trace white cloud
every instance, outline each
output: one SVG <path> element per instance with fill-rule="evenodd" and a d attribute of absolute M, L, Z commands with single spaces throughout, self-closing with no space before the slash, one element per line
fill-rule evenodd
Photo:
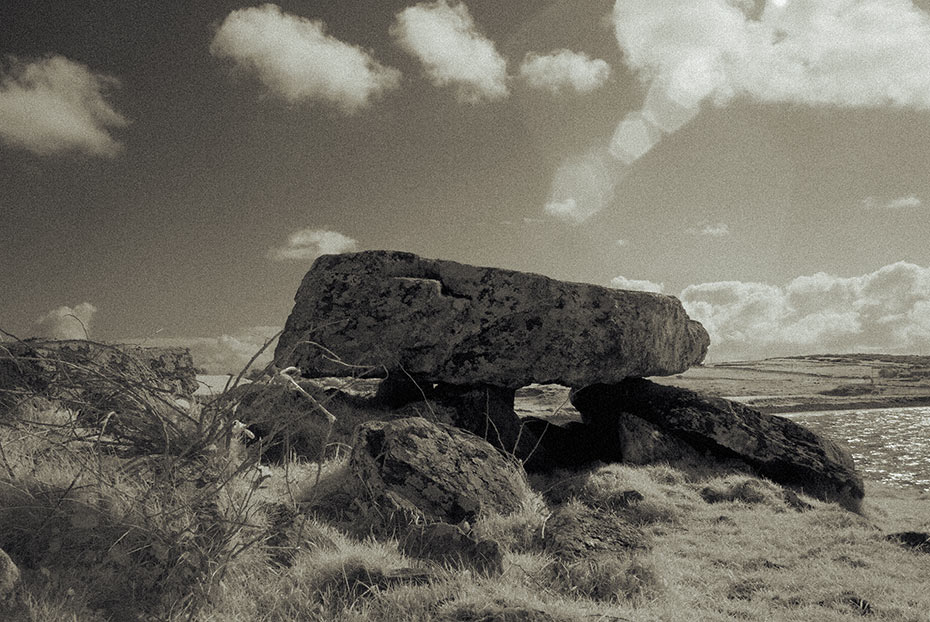
<path fill-rule="evenodd" d="M 765 102 L 779 102 L 818 106 L 869 107 L 891 106 L 930 110 L 930 17 L 908 0 L 838 0 L 766 2 L 763 9 L 755 2 L 712 0 L 616 0 L 613 17 L 616 37 L 628 65 L 649 84 L 647 99 L 635 117 L 624 121 L 629 127 L 616 133 L 612 152 L 640 157 L 660 139 L 662 133 L 672 133 L 695 117 L 705 100 L 722 106 L 737 96 Z M 646 128 L 631 126 L 629 122 L 645 124 Z M 650 134 L 650 143 L 642 137 Z"/>
<path fill-rule="evenodd" d="M 607 156 L 592 152 L 579 156 L 569 157 L 559 166 L 553 178 L 552 185 L 547 203 L 544 208 L 547 213 L 568 222 L 581 223 L 599 212 L 613 199 L 617 176 L 611 171 Z"/>
<path fill-rule="evenodd" d="M 9 59 L 7 68 L 0 70 L 0 140 L 13 146 L 25 149 L 39 155 L 48 155 L 71 151 L 80 151 L 97 156 L 115 156 L 121 149 L 121 145 L 109 134 L 112 129 L 126 126 L 128 122 L 106 99 L 106 91 L 118 85 L 116 79 L 92 71 L 86 66 L 57 54 L 29 62 L 13 57 Z"/>
<path fill-rule="evenodd" d="M 664 284 L 660 283 L 656 283 L 648 280 L 644 280 L 628 279 L 622 276 L 617 276 L 612 279 L 610 285 L 613 288 L 619 289 L 641 291 L 658 293 L 662 293 L 664 289 Z"/>
<path fill-rule="evenodd" d="M 276 261 L 299 260 L 311 260 L 325 254 L 336 254 L 355 251 L 358 247 L 357 241 L 340 233 L 323 229 L 304 228 L 290 234 L 286 243 L 282 246 L 269 249 L 268 256 Z"/>
<path fill-rule="evenodd" d="M 459 101 L 475 103 L 485 100 L 500 100 L 508 96 L 506 61 L 497 51 L 493 42 L 480 33 L 465 4 L 460 2 L 451 4 L 444 0 L 428 3 L 421 3 L 400 12 L 391 28 L 391 33 L 404 50 L 419 59 L 424 66 L 428 77 L 437 86 L 455 85 Z"/>
<path fill-rule="evenodd" d="M 783 287 L 759 283 L 732 281 L 693 285 L 682 291 L 680 297 L 690 316 L 702 322 L 711 336 L 711 359 L 755 358 L 794 354 L 834 352 L 904 352 L 927 351 L 930 341 L 930 269 L 899 261 L 863 276 L 839 277 L 823 273 L 798 277 Z"/>
<path fill-rule="evenodd" d="M 625 239 L 617 239 L 615 242 L 615 246 L 619 247 L 617 248 L 627 247 L 631 244 L 630 243 L 629 241 Z"/>
<path fill-rule="evenodd" d="M 918 208 L 923 206 L 921 199 L 914 195 L 910 195 L 884 201 L 871 196 L 865 198 L 862 202 L 863 207 L 867 209 L 885 209 L 894 210 L 910 208 Z"/>
<path fill-rule="evenodd" d="M 148 346 L 189 348 L 195 365 L 210 374 L 238 373 L 261 348 L 270 339 L 280 331 L 280 327 L 264 326 L 244 328 L 233 334 L 225 334 L 215 337 L 161 337 L 127 340 L 131 343 L 141 343 Z M 255 361 L 250 369 L 261 369 L 272 360 L 275 342 L 272 342 Z"/>
<path fill-rule="evenodd" d="M 599 59 L 592 59 L 585 54 L 562 49 L 546 55 L 527 54 L 520 68 L 520 75 L 531 87 L 548 90 L 556 95 L 564 90 L 572 89 L 580 93 L 590 92 L 602 86 L 609 79 L 610 67 L 606 61 Z"/>
<path fill-rule="evenodd" d="M 699 228 L 689 228 L 685 231 L 691 235 L 713 237 L 721 237 L 728 236 L 730 232 L 728 225 L 724 223 L 719 223 L 715 224 L 705 224 Z"/>
<path fill-rule="evenodd" d="M 312 101 L 329 103 L 350 114 L 368 105 L 372 99 L 397 86 L 401 76 L 398 70 L 381 65 L 364 49 L 341 41 L 325 32 L 324 24 L 286 13 L 273 3 L 231 11 L 218 29 L 210 46 L 210 53 L 217 57 L 231 59 L 239 66 L 255 74 L 270 91 L 291 103 Z"/>
<path fill-rule="evenodd" d="M 97 309 L 94 305 L 84 302 L 73 307 L 65 306 L 58 307 L 39 318 L 36 322 L 37 328 L 37 336 L 49 339 L 61 340 L 78 339 L 89 339 L 91 323 Z"/>

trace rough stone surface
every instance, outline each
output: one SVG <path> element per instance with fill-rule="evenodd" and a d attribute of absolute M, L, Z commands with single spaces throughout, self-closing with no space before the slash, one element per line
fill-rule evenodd
<path fill-rule="evenodd" d="M 549 551 L 558 557 L 567 558 L 576 558 L 605 553 L 617 553 L 621 551 L 646 547 L 647 539 L 641 530 L 612 512 L 578 503 L 568 503 L 557 507 L 546 523 L 545 530 L 544 544 Z"/>
<path fill-rule="evenodd" d="M 598 420 L 597 424 L 570 422 L 557 425 L 545 420 L 529 416 L 522 420 L 525 435 L 533 439 L 538 439 L 538 459 L 532 466 L 534 470 L 580 466 L 596 462 L 621 462 L 640 465 L 668 462 L 700 464 L 704 462 L 701 452 L 679 438 L 662 430 L 645 420 L 619 411 L 615 417 Z"/>
<path fill-rule="evenodd" d="M 439 383 L 434 392 L 436 403 L 451 415 L 449 422 L 482 438 L 497 448 L 523 461 L 527 469 L 537 469 L 546 462 L 545 449 L 539 446 L 537 437 L 525 426 L 514 410 L 514 390 L 505 388 L 490 386 L 457 386 Z"/>
<path fill-rule="evenodd" d="M 0 549 L 0 601 L 5 601 L 10 599 L 19 585 L 21 574 L 19 569 L 6 552 Z"/>
<path fill-rule="evenodd" d="M 643 465 L 664 462 L 701 462 L 701 453 L 685 441 L 642 418 L 626 413 L 620 413 L 610 422 L 599 421 L 599 425 L 594 426 L 594 434 L 604 443 L 610 446 L 605 454 L 604 461 Z"/>
<path fill-rule="evenodd" d="M 198 386 L 192 357 L 186 348 L 159 348 L 120 344 L 109 344 L 80 340 L 58 341 L 28 340 L 1 344 L 0 350 L 0 406 L 12 404 L 28 396 L 40 396 L 58 400 L 79 411 L 93 407 L 117 410 L 139 400 L 153 399 L 173 402 L 177 398 L 191 399 Z"/>
<path fill-rule="evenodd" d="M 492 540 L 477 540 L 464 531 L 461 527 L 445 523 L 433 523 L 425 525 L 415 525 L 406 533 L 401 543 L 404 553 L 413 557 L 432 560 L 444 564 L 451 564 L 476 570 L 486 574 L 500 574 L 503 570 L 503 554 L 499 544 Z"/>
<path fill-rule="evenodd" d="M 533 383 L 558 383 L 570 386 L 617 382 L 628 376 L 668 375 L 681 372 L 702 360 L 710 340 L 707 333 L 699 323 L 690 319 L 675 297 L 652 293 L 612 289 L 589 284 L 569 283 L 534 274 L 427 259 L 408 253 L 385 250 L 319 257 L 304 278 L 295 298 L 295 305 L 277 345 L 275 359 L 280 366 L 296 365 L 308 376 L 354 375 L 367 368 L 373 373 L 403 371 L 421 379 L 458 385 L 492 385 L 514 389 Z"/>
<path fill-rule="evenodd" d="M 864 494 L 863 482 L 856 470 L 850 452 L 835 443 L 785 418 L 762 414 L 744 405 L 718 398 L 704 397 L 692 391 L 660 385 L 641 379 L 629 379 L 618 384 L 589 386 L 573 393 L 572 401 L 585 420 L 596 426 L 607 425 L 622 413 L 629 413 L 646 420 L 665 433 L 678 437 L 700 451 L 707 451 L 724 458 L 738 458 L 751 466 L 761 475 L 821 499 L 838 502 L 848 509 L 858 511 Z"/>
<path fill-rule="evenodd" d="M 481 513 L 489 511 L 507 514 L 519 508 L 529 489 L 524 471 L 519 461 L 501 452 L 474 435 L 449 425 L 432 423 L 419 416 L 387 422 L 373 421 L 362 424 L 357 429 L 349 469 L 367 491 L 375 505 L 383 512 L 434 522 L 458 523 L 465 520 L 472 521 Z"/>

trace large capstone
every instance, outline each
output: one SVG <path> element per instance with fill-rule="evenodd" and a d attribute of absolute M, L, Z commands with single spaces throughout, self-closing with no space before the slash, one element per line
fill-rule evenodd
<path fill-rule="evenodd" d="M 572 401 L 585 422 L 605 437 L 622 440 L 629 445 L 634 439 L 626 438 L 634 428 L 625 421 L 629 418 L 644 420 L 664 435 L 672 437 L 701 452 L 708 452 L 720 458 L 737 459 L 753 467 L 760 475 L 827 501 L 836 501 L 848 509 L 858 511 L 864 494 L 863 482 L 847 449 L 786 418 L 761 413 L 744 405 L 724 399 L 703 396 L 690 390 L 660 385 L 638 377 L 611 385 L 592 385 L 572 393 Z M 674 446 L 663 441 L 666 452 Z"/>
<path fill-rule="evenodd" d="M 555 383 L 571 386 L 618 382 L 629 376 L 672 375 L 702 361 L 710 339 L 701 324 L 689 318 L 678 299 L 665 295 L 559 281 L 541 275 L 427 259 L 405 252 L 374 251 L 328 256 L 319 257 L 304 278 L 274 356 L 280 366 L 296 365 L 308 376 L 358 375 L 364 371 L 402 373 L 426 382 L 442 382 L 454 385 L 490 385 L 515 389 L 533 383 Z"/>

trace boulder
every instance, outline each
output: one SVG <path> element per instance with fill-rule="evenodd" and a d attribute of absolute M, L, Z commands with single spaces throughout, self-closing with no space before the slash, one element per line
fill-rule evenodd
<path fill-rule="evenodd" d="M 621 462 L 640 465 L 668 462 L 699 464 L 703 462 L 700 452 L 677 437 L 663 431 L 644 419 L 618 411 L 616 416 L 599 420 L 595 423 L 572 422 L 557 424 L 534 417 L 527 417 L 522 420 L 526 436 L 537 440 L 539 459 L 532 465 L 537 470 L 581 466 L 596 462 Z"/>
<path fill-rule="evenodd" d="M 0 548 L 0 602 L 6 602 L 13 596 L 20 583 L 21 573 L 18 567 L 4 550 Z"/>
<path fill-rule="evenodd" d="M 306 376 L 402 373 L 427 381 L 461 385 L 490 385 L 514 389 L 533 383 L 558 383 L 571 386 L 618 382 L 628 376 L 668 375 L 682 372 L 703 359 L 710 339 L 701 324 L 690 319 L 676 297 L 560 281 L 534 274 L 422 258 L 410 253 L 386 251 L 320 256 L 305 276 L 295 298 L 295 305 L 276 347 L 275 360 L 279 366 L 298 366 Z"/>
<path fill-rule="evenodd" d="M 444 421 L 475 434 L 497 448 L 523 461 L 528 469 L 540 469 L 546 462 L 545 449 L 540 446 L 536 435 L 526 428 L 523 421 L 516 415 L 514 408 L 514 390 L 487 385 L 481 386 L 458 386 L 441 383 L 436 386 L 434 393 L 435 403 L 439 408 L 437 412 L 448 412 Z"/>
<path fill-rule="evenodd" d="M 642 530 L 628 522 L 614 512 L 576 502 L 570 502 L 556 507 L 546 523 L 545 528 L 544 545 L 549 552 L 560 558 L 582 558 L 602 554 L 616 554 L 633 549 L 648 548 L 648 539 Z"/>
<path fill-rule="evenodd" d="M 640 378 L 632 378 L 613 385 L 593 385 L 573 392 L 572 401 L 586 422 L 600 429 L 609 428 L 612 423 L 630 415 L 644 419 L 663 433 L 676 437 L 700 452 L 708 452 L 722 458 L 735 458 L 753 467 L 760 475 L 823 500 L 838 502 L 849 510 L 858 511 L 864 494 L 863 482 L 856 470 L 850 453 L 839 445 L 785 418 L 764 414 L 741 404 L 718 398 L 705 397 L 689 390 L 659 385 Z"/>
<path fill-rule="evenodd" d="M 525 473 L 519 461 L 495 448 L 475 435 L 450 425 L 430 422 L 420 416 L 390 421 L 370 421 L 357 428 L 349 463 L 350 471 L 370 497 L 374 506 L 387 515 L 420 521 L 456 523 L 473 520 L 483 512 L 509 513 L 519 509 L 529 490 Z"/>
<path fill-rule="evenodd" d="M 43 339 L 4 343 L 0 351 L 0 405 L 10 405 L 29 396 L 41 396 L 57 400 L 78 411 L 117 410 L 145 401 L 172 403 L 178 398 L 190 400 L 198 387 L 192 357 L 186 348 L 160 348 L 121 344 L 106 344 L 83 340 L 49 341 Z"/>

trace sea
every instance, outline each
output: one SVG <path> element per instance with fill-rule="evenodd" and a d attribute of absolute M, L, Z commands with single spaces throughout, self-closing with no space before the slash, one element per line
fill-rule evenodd
<path fill-rule="evenodd" d="M 822 435 L 845 444 L 849 447 L 858 469 L 866 479 L 900 487 L 930 490 L 930 406 L 915 407 L 843 410 L 789 413 L 781 415 L 805 426 Z"/>

